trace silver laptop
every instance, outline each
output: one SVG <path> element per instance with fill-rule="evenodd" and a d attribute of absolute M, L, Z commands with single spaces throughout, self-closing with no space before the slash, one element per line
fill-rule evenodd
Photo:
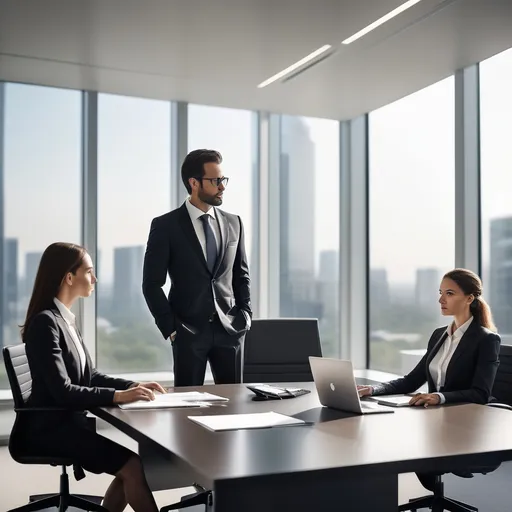
<path fill-rule="evenodd" d="M 377 413 L 393 413 L 393 409 L 370 402 L 365 402 L 360 400 L 354 376 L 353 365 L 350 361 L 309 356 L 309 360 L 313 377 L 321 404 L 327 407 L 360 414 Z"/>

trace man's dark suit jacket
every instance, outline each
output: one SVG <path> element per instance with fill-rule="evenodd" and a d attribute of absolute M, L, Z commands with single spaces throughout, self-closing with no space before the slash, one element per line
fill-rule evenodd
<path fill-rule="evenodd" d="M 250 324 L 251 311 L 249 270 L 245 250 L 243 223 L 239 217 L 216 208 L 216 215 L 221 234 L 220 251 L 212 274 L 208 269 L 206 260 L 185 204 L 181 207 L 153 220 L 149 235 L 144 262 L 143 279 L 143 292 L 150 310 L 164 338 L 168 338 L 180 324 L 193 333 L 199 333 L 207 324 L 212 314 L 216 313 L 228 334 L 235 335 L 243 334 Z M 167 299 L 162 289 L 166 281 L 167 273 L 171 280 L 171 289 Z"/>
<path fill-rule="evenodd" d="M 482 404 L 488 403 L 492 397 L 492 390 L 499 362 L 500 336 L 478 324 L 473 320 L 461 339 L 448 365 L 444 386 L 439 392 L 443 394 L 447 403 L 466 402 Z M 435 330 L 430 338 L 426 353 L 414 369 L 407 376 L 374 387 L 374 395 L 397 394 L 406 394 L 414 392 L 426 382 L 428 382 L 428 392 L 433 393 L 437 391 L 436 387 L 429 370 L 429 365 L 441 347 L 446 338 L 446 326 Z"/>
<path fill-rule="evenodd" d="M 26 421 L 30 421 L 30 428 L 49 428 L 64 421 L 81 421 L 80 415 L 72 413 L 95 407 L 113 405 L 114 391 L 127 389 L 134 382 L 105 375 L 95 369 L 85 345 L 82 343 L 86 356 L 86 365 L 82 373 L 80 358 L 67 324 L 55 305 L 35 316 L 28 326 L 24 338 L 27 356 L 32 378 L 32 391 L 26 405 L 30 407 L 55 407 L 68 409 L 69 412 L 58 413 L 52 412 L 47 413 L 41 412 L 26 417 Z"/>

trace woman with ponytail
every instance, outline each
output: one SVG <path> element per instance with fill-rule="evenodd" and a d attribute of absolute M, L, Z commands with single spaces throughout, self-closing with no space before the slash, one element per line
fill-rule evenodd
<path fill-rule="evenodd" d="M 448 326 L 436 329 L 430 337 L 426 353 L 414 369 L 407 376 L 376 386 L 359 386 L 359 396 L 412 393 L 428 382 L 428 393 L 417 393 L 410 399 L 410 405 L 427 407 L 447 403 L 466 402 L 484 404 L 491 400 L 491 393 L 499 361 L 500 337 L 496 332 L 490 308 L 482 296 L 482 284 L 480 278 L 468 269 L 454 269 L 443 276 L 439 291 L 441 312 L 445 316 L 452 316 L 453 320 Z"/>
<path fill-rule="evenodd" d="M 468 269 L 454 269 L 443 276 L 439 291 L 440 295 L 439 301 L 442 315 L 453 317 L 453 321 L 446 327 L 439 328 L 434 331 L 429 340 L 426 353 L 413 370 L 407 376 L 376 386 L 358 386 L 360 396 L 395 394 L 411 394 L 427 382 L 428 386 L 428 393 L 416 393 L 412 397 L 408 405 L 425 407 L 451 403 L 473 403 L 484 404 L 490 401 L 496 373 L 499 363 L 500 337 L 496 332 L 490 308 L 482 296 L 482 284 L 480 278 Z M 434 474 L 416 474 L 425 488 L 434 491 Z M 472 476 L 471 472 L 458 472 L 457 475 L 465 477 Z"/>

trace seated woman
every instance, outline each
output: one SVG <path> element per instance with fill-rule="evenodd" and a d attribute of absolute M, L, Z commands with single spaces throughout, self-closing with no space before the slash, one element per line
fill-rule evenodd
<path fill-rule="evenodd" d="M 447 273 L 441 281 L 439 302 L 443 316 L 453 316 L 453 320 L 448 327 L 439 328 L 434 331 L 429 340 L 426 353 L 413 370 L 406 376 L 377 386 L 358 386 L 360 396 L 412 393 L 428 382 L 428 393 L 416 393 L 410 400 L 410 405 L 427 407 L 447 403 L 460 403 L 465 402 L 483 404 L 489 402 L 499 362 L 500 338 L 495 329 L 490 308 L 482 296 L 482 283 L 477 275 L 467 269 L 456 269 Z M 432 491 L 433 479 L 428 475 L 418 475 L 423 485 Z"/>
<path fill-rule="evenodd" d="M 123 511 L 128 503 L 137 512 L 157 512 L 157 507 L 145 477 L 140 459 L 137 454 L 89 429 L 84 411 L 91 408 L 154 399 L 154 391 L 166 392 L 159 384 L 154 382 L 141 384 L 105 375 L 95 369 L 75 323 L 75 317 L 70 310 L 77 298 L 91 296 L 96 279 L 91 258 L 83 247 L 67 243 L 54 243 L 47 248 L 42 256 L 29 305 L 25 323 L 21 331 L 32 376 L 32 391 L 27 406 L 63 408 L 63 411 L 39 412 L 29 416 L 23 416 L 19 428 L 22 433 L 25 445 L 32 453 L 68 458 L 86 470 L 95 473 L 109 473 L 115 477 L 105 494 L 103 506 L 111 512 Z"/>

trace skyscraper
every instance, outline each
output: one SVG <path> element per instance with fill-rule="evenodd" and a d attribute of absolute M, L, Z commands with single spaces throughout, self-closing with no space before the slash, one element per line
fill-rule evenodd
<path fill-rule="evenodd" d="M 490 296 L 490 303 L 493 313 L 495 322 L 500 333 L 507 334 L 512 334 L 512 217 L 493 219 L 490 224 Z"/>
<path fill-rule="evenodd" d="M 28 298 L 31 295 L 35 281 L 39 264 L 43 253 L 37 252 L 28 252 L 25 256 L 25 294 Z"/>
<path fill-rule="evenodd" d="M 326 357 L 335 357 L 339 356 L 339 332 L 338 328 L 339 322 L 339 282 L 338 278 L 339 272 L 339 263 L 338 251 L 332 250 L 328 250 L 320 252 L 319 273 L 318 277 L 319 297 L 319 302 L 321 303 L 322 315 L 320 326 L 322 337 L 322 349 Z"/>
<path fill-rule="evenodd" d="M 416 270 L 415 299 L 418 310 L 423 312 L 434 320 L 442 317 L 438 303 L 439 297 L 439 286 L 441 278 L 441 273 L 439 269 L 435 268 L 420 268 Z"/>
<path fill-rule="evenodd" d="M 369 295 L 370 322 L 373 330 L 378 330 L 387 327 L 388 312 L 390 305 L 390 292 L 387 271 L 385 268 L 370 268 L 369 285 L 370 292 Z"/>
<path fill-rule="evenodd" d="M 313 317 L 321 317 L 322 311 L 315 279 L 315 242 L 314 231 L 315 209 L 315 182 L 313 174 L 315 155 L 315 147 L 306 124 L 300 117 L 283 116 L 281 129 L 282 142 L 280 161 L 280 316 Z"/>
<path fill-rule="evenodd" d="M 315 262 L 315 239 L 314 232 L 315 210 L 315 181 L 314 177 L 315 157 L 315 146 L 310 136 L 308 127 L 300 117 L 290 116 L 282 116 L 282 131 L 280 198 L 282 210 L 280 235 L 282 240 L 288 247 L 288 266 L 291 272 L 299 271 L 308 274 L 314 274 Z"/>
<path fill-rule="evenodd" d="M 390 293 L 387 272 L 386 268 L 374 268 L 370 270 L 370 297 L 373 304 L 382 309 L 387 308 L 390 304 Z"/>
<path fill-rule="evenodd" d="M 115 315 L 127 318 L 143 314 L 146 310 L 142 293 L 142 276 L 144 252 L 145 246 L 133 246 L 131 247 L 120 247 L 114 248 L 114 269 L 113 300 L 112 309 Z"/>
<path fill-rule="evenodd" d="M 3 305 L 4 305 L 3 317 L 5 325 L 16 320 L 17 314 L 18 290 L 18 240 L 13 238 L 8 238 L 4 240 L 4 284 L 5 288 Z"/>
<path fill-rule="evenodd" d="M 322 305 L 323 318 L 326 324 L 333 326 L 337 325 L 337 318 L 339 310 L 339 282 L 338 278 L 339 272 L 338 268 L 339 264 L 338 251 L 334 250 L 328 250 L 320 252 L 320 259 L 318 280 L 319 300 Z"/>

